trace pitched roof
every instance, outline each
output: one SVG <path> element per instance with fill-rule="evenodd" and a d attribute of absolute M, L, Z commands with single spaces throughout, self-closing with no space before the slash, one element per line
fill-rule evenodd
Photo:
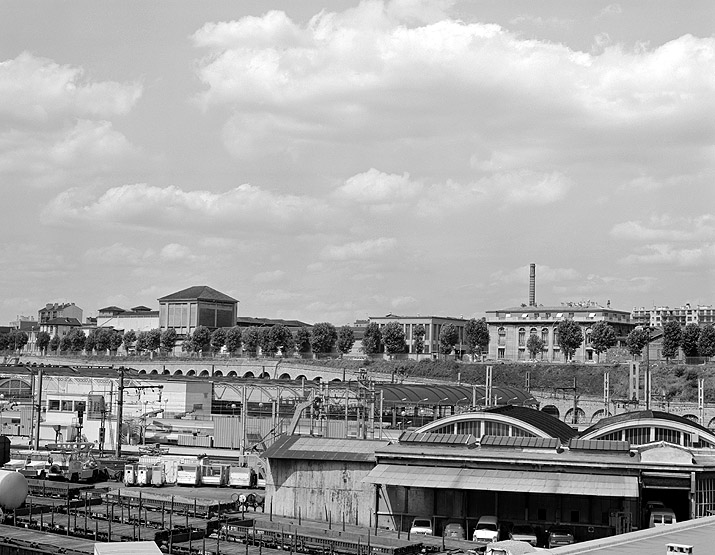
<path fill-rule="evenodd" d="M 54 325 L 75 326 L 82 326 L 81 322 L 77 318 L 59 317 L 58 318 L 54 318 L 42 323 L 45 325 Z"/>
<path fill-rule="evenodd" d="M 208 301 L 230 303 L 238 303 L 237 300 L 214 289 L 208 286 L 203 285 L 201 286 L 193 286 L 158 299 L 160 302 L 165 301 L 203 300 Z"/>

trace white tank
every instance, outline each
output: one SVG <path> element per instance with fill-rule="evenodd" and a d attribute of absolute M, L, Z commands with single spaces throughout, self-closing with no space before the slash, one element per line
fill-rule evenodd
<path fill-rule="evenodd" d="M 27 480 L 23 474 L 13 471 L 0 470 L 0 507 L 6 510 L 12 510 L 18 508 L 25 502 L 28 492 L 28 485 Z"/>

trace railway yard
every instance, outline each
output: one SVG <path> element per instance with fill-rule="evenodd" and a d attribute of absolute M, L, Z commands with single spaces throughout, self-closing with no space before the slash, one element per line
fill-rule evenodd
<path fill-rule="evenodd" d="M 94 542 L 154 541 L 163 552 L 184 555 L 215 555 L 268 554 L 280 552 L 319 554 L 354 554 L 403 555 L 444 548 L 439 538 L 412 540 L 393 532 L 337 523 L 308 521 L 278 517 L 271 514 L 270 502 L 266 503 L 261 490 L 240 490 L 224 488 L 165 486 L 160 491 L 149 488 L 126 487 L 116 482 L 82 484 L 29 479 L 25 505 L 4 514 L 4 524 L 0 525 L 0 554 L 27 552 L 59 554 L 93 553 Z"/>

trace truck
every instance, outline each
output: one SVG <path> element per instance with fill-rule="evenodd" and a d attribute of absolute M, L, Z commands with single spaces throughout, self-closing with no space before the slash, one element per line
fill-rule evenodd
<path fill-rule="evenodd" d="M 255 488 L 257 485 L 257 474 L 253 468 L 236 466 L 231 466 L 229 472 L 229 477 L 228 486 L 236 488 Z"/>
<path fill-rule="evenodd" d="M 109 479 L 109 473 L 107 469 L 98 463 L 91 453 L 92 443 L 88 442 L 68 442 L 47 445 L 50 452 L 50 466 L 47 472 L 47 479 L 52 480 L 76 482 L 81 481 L 90 482 Z"/>

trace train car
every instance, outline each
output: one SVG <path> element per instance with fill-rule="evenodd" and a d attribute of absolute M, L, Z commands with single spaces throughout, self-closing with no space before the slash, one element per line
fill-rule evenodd
<path fill-rule="evenodd" d="M 231 466 L 229 470 L 229 480 L 228 484 L 230 487 L 241 488 L 255 488 L 257 485 L 257 475 L 254 469 L 246 467 Z"/>
<path fill-rule="evenodd" d="M 229 481 L 229 474 L 230 466 L 226 464 L 214 463 L 201 465 L 201 485 L 224 487 L 228 485 Z"/>
<path fill-rule="evenodd" d="M 137 478 L 136 482 L 138 486 L 146 486 L 151 485 L 152 477 L 152 467 L 147 465 L 139 464 L 137 467 Z"/>
<path fill-rule="evenodd" d="M 177 466 L 176 478 L 177 476 L 176 485 L 195 486 L 201 485 L 201 467 L 202 465 L 194 463 L 182 463 Z"/>

